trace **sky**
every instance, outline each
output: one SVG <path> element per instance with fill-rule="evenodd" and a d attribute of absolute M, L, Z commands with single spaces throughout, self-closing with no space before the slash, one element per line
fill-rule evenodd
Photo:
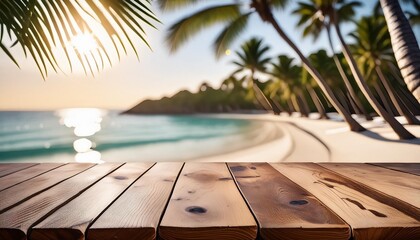
<path fill-rule="evenodd" d="M 211 46 L 218 32 L 222 29 L 221 25 L 202 32 L 187 43 L 174 54 L 170 54 L 165 41 L 166 28 L 171 24 L 196 8 L 170 13 L 162 13 L 153 5 L 153 10 L 163 24 L 156 24 L 158 30 L 147 28 L 147 40 L 151 46 L 152 50 L 148 48 L 139 40 L 135 42 L 139 53 L 139 61 L 131 51 L 112 67 L 108 67 L 93 76 L 85 75 L 82 70 L 76 69 L 72 72 L 58 73 L 50 72 L 46 80 L 42 78 L 35 64 L 31 58 L 26 59 L 20 49 L 12 50 L 20 66 L 20 69 L 0 50 L 0 110 L 51 110 L 63 108 L 84 107 L 94 107 L 123 110 L 131 107 L 145 99 L 158 99 L 164 96 L 170 96 L 183 89 L 196 91 L 201 83 L 205 81 L 216 88 L 236 68 L 232 63 L 235 54 L 216 60 Z M 271 46 L 270 56 L 285 54 L 296 56 L 280 38 L 270 25 L 261 22 L 255 14 L 246 31 L 232 46 L 232 50 L 238 50 L 243 42 L 254 36 L 263 38 L 265 43 Z M 303 40 L 301 36 L 302 30 L 295 27 L 298 18 L 289 14 L 298 1 L 294 1 L 286 10 L 274 13 L 276 17 L 286 32 L 302 51 L 306 55 L 322 48 L 328 49 L 326 36 L 322 36 L 315 42 L 310 38 Z M 367 0 L 358 12 L 359 15 L 368 15 L 376 1 Z M 342 27 L 345 33 L 351 32 L 354 26 L 348 24 Z M 420 35 L 419 28 L 415 28 L 416 36 Z M 336 50 L 341 49 L 336 40 Z"/>

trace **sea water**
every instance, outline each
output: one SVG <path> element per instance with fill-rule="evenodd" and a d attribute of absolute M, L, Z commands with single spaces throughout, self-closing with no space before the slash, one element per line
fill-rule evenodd
<path fill-rule="evenodd" d="M 66 109 L 42 112 L 16 111 L 0 112 L 0 162 L 87 162 L 154 161 L 182 161 L 234 151 L 256 144 L 254 140 L 259 128 L 258 123 L 239 119 L 227 119 L 202 116 L 160 116 L 122 115 L 115 111 L 110 111 L 94 108 L 86 108 L 82 109 Z"/>

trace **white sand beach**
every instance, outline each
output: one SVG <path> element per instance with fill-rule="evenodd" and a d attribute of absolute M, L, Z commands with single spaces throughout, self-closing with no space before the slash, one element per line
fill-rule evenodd
<path fill-rule="evenodd" d="M 413 140 L 399 140 L 397 135 L 392 130 L 392 129 L 379 118 L 369 122 L 358 119 L 368 131 L 360 133 L 351 132 L 348 128 L 345 122 L 330 120 L 319 120 L 297 117 L 267 115 L 249 115 L 239 114 L 237 115 L 220 115 L 216 117 L 224 117 L 243 118 L 271 122 L 275 123 L 277 127 L 284 132 L 280 138 L 268 141 L 259 145 L 234 152 L 221 155 L 197 159 L 194 161 L 201 161 L 224 162 L 228 161 L 239 162 L 420 162 L 420 126 L 410 125 L 405 125 L 406 128 L 418 138 Z M 404 123 L 403 119 L 399 118 L 398 120 Z"/>

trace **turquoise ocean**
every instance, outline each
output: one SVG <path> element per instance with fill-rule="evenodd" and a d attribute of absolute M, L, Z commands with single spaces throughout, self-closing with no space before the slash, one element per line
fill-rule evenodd
<path fill-rule="evenodd" d="M 122 115 L 117 111 L 112 111 L 94 108 L 74 108 L 54 111 L 6 111 L 0 112 L 0 162 L 96 162 L 145 161 L 181 161 L 231 152 L 256 144 L 254 140 L 261 123 L 246 120 L 204 116 L 156 116 Z"/>

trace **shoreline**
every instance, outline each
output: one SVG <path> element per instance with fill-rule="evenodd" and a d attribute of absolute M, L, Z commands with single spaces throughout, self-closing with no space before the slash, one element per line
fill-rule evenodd
<path fill-rule="evenodd" d="M 261 158 L 271 160 L 264 160 L 267 162 L 405 162 L 409 163 L 420 162 L 420 126 L 412 125 L 406 125 L 404 126 L 418 138 L 411 140 L 398 140 L 398 136 L 394 133 L 390 127 L 378 118 L 372 121 L 359 121 L 368 131 L 360 133 L 351 132 L 345 122 L 332 120 L 317 119 L 283 116 L 277 116 L 269 114 L 256 115 L 236 114 L 220 114 L 212 117 L 227 118 L 235 118 L 264 121 L 269 122 L 280 123 L 290 137 L 292 149 L 290 155 L 277 159 L 273 159 L 271 155 L 265 153 L 273 150 L 275 144 L 273 144 L 272 149 L 262 149 L 257 146 L 246 151 L 238 152 L 235 155 L 219 156 L 221 158 L 203 159 L 214 161 L 226 161 L 226 157 L 232 157 L 232 161 L 240 161 L 240 159 L 248 159 L 247 155 L 257 155 Z M 403 123 L 405 122 L 402 118 L 397 119 Z M 259 161 L 259 159 L 255 159 L 251 161 Z"/>
<path fill-rule="evenodd" d="M 242 114 L 200 114 L 194 116 L 199 116 L 212 118 L 239 119 L 249 120 L 254 126 L 242 134 L 233 135 L 221 142 L 211 139 L 205 144 L 206 148 L 196 149 L 191 141 L 187 141 L 173 145 L 167 144 L 164 151 L 157 146 L 152 145 L 142 148 L 128 147 L 104 151 L 102 153 L 106 154 L 105 162 L 145 161 L 150 162 L 173 162 L 177 161 L 200 162 L 372 162 L 420 162 L 420 138 L 410 140 L 398 140 L 398 136 L 394 133 L 390 127 L 378 118 L 372 121 L 357 120 L 370 131 L 359 133 L 351 132 L 346 123 L 338 120 L 337 116 L 333 116 L 332 120 L 316 119 L 296 117 L 296 115 L 288 116 L 278 116 L 270 114 Z M 63 153 L 29 158 L 2 162 L 74 162 L 74 154 L 67 154 Z M 416 136 L 420 137 L 420 126 L 410 125 L 404 126 Z M 404 124 L 403 118 L 396 118 Z"/>

